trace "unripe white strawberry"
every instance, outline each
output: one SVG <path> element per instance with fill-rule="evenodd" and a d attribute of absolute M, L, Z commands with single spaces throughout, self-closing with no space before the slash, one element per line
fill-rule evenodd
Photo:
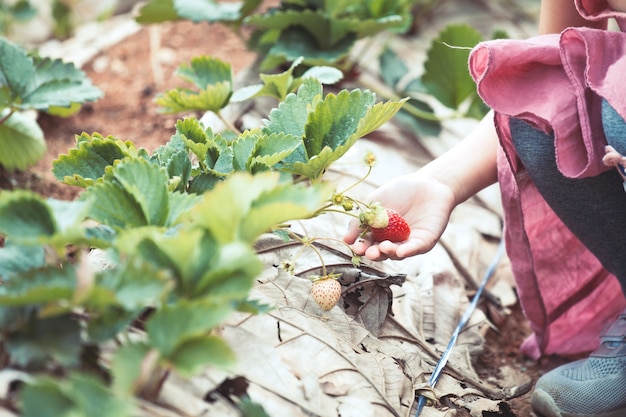
<path fill-rule="evenodd" d="M 324 276 L 318 278 L 313 281 L 310 292 L 313 298 L 320 307 L 325 311 L 332 309 L 337 304 L 341 297 L 341 285 L 337 279 L 339 275 L 337 274 L 332 274 Z"/>

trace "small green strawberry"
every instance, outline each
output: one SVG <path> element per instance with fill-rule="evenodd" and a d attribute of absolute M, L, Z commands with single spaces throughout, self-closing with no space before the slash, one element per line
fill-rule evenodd
<path fill-rule="evenodd" d="M 341 285 L 338 280 L 341 274 L 330 274 L 319 277 L 315 277 L 310 290 L 312 297 L 321 308 L 325 311 L 332 309 L 337 304 L 341 297 Z"/>
<path fill-rule="evenodd" d="M 367 209 L 363 210 L 360 215 L 360 220 L 363 227 L 367 229 L 368 227 L 383 228 L 387 226 L 389 220 L 388 215 L 384 207 L 379 203 L 375 202 L 370 204 Z"/>
<path fill-rule="evenodd" d="M 385 209 L 388 217 L 388 224 L 384 227 L 377 227 L 371 226 L 372 235 L 375 241 L 381 242 L 387 240 L 394 242 L 403 242 L 409 238 L 411 231 L 409 226 L 405 219 L 398 213 L 390 209 Z"/>

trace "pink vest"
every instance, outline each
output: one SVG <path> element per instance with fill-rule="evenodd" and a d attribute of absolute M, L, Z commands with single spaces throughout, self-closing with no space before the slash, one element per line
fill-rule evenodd
<path fill-rule="evenodd" d="M 498 173 L 505 216 L 505 238 L 522 307 L 529 321 L 533 334 L 522 344 L 522 352 L 533 358 L 554 354 L 569 356 L 590 352 L 598 346 L 598 336 L 603 326 L 626 307 L 626 301 L 618 281 L 604 269 L 593 255 L 575 238 L 550 209 L 529 179 L 516 154 L 511 141 L 508 123 L 509 117 L 521 118 L 547 133 L 554 133 L 558 168 L 565 176 L 576 178 L 596 175 L 608 169 L 602 162 L 606 143 L 600 119 L 600 98 L 604 98 L 626 119 L 626 13 L 613 12 L 604 1 L 575 0 L 581 16 L 591 20 L 613 17 L 618 21 L 621 32 L 597 30 L 586 28 L 568 28 L 560 34 L 539 36 L 526 40 L 497 40 L 480 43 L 472 51 L 469 62 L 470 71 L 477 85 L 479 95 L 496 113 L 495 120 L 501 146 L 498 158 Z"/>

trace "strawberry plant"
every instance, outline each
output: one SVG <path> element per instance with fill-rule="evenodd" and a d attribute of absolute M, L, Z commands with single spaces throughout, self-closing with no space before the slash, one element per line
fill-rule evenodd
<path fill-rule="evenodd" d="M 374 131 L 393 116 L 401 107 L 405 100 L 376 103 L 376 95 L 368 90 L 344 90 L 336 94 L 323 94 L 322 84 L 316 79 L 307 77 L 298 82 L 300 88 L 294 93 L 290 93 L 269 115 L 263 126 L 240 133 L 233 126 L 233 132 L 215 133 L 193 117 L 182 119 L 176 125 L 176 133 L 167 144 L 157 150 L 148 158 L 166 168 L 172 189 L 200 194 L 211 188 L 219 181 L 237 171 L 255 173 L 271 170 L 281 171 L 302 179 L 317 182 L 326 169 L 337 160 L 360 138 Z M 85 187 L 94 184 L 114 161 L 124 156 L 143 156 L 130 143 L 97 134 L 90 136 L 83 134 L 77 138 L 77 147 L 53 163 L 53 172 L 57 178 L 69 184 Z M 216 78 L 215 84 L 206 84 L 204 91 L 220 96 L 220 107 L 233 93 L 225 88 L 231 84 Z M 165 104 L 176 96 L 180 108 L 198 103 L 195 95 L 173 93 L 165 99 L 157 98 L 157 103 Z M 224 66 L 219 60 L 203 58 L 203 62 Z M 199 162 L 193 166 L 188 157 L 190 152 Z M 200 71 L 196 71 L 197 78 L 209 79 Z"/>
<path fill-rule="evenodd" d="M 252 247 L 253 240 L 276 223 L 309 216 L 327 195 L 327 186 L 296 186 L 285 182 L 275 173 L 233 175 L 202 196 L 168 191 L 165 169 L 144 159 L 127 157 L 116 164 L 78 200 L 70 202 L 47 200 L 26 191 L 0 193 L 0 233 L 7 239 L 0 253 L 0 274 L 4 284 L 0 288 L 0 327 L 2 331 L 2 347 L 9 366 L 24 369 L 41 376 L 27 385 L 22 396 L 22 415 L 130 415 L 135 394 L 147 399 L 156 399 L 161 384 L 170 372 L 189 377 L 205 366 L 230 367 L 235 359 L 230 349 L 215 332 L 220 322 L 235 310 L 256 311 L 263 307 L 247 300 L 247 295 L 262 266 Z M 101 269 L 91 267 L 87 252 L 90 247 L 104 250 L 111 267 Z M 101 362 L 104 345 L 116 340 L 120 343 L 104 366 Z M 45 369 L 64 369 L 61 383 L 46 377 Z M 43 414 L 42 402 L 28 400 L 36 397 L 48 398 L 54 409 Z M 92 411 L 90 405 L 110 402 L 112 409 Z M 95 224 L 85 224 L 86 219 L 99 221 Z"/>
<path fill-rule="evenodd" d="M 0 345 L 8 366 L 31 372 L 15 406 L 26 417 L 48 415 L 131 416 L 137 408 L 136 397 L 154 401 L 170 374 L 188 378 L 206 367 L 231 368 L 236 358 L 219 334 L 220 324 L 235 311 L 264 312 L 268 308 L 247 297 L 263 266 L 254 249 L 254 243 L 264 232 L 284 230 L 286 222 L 320 215 L 333 205 L 334 187 L 323 179 L 324 171 L 358 140 L 390 119 L 402 107 L 403 100 L 377 103 L 375 93 L 358 89 L 325 94 L 320 81 L 309 76 L 296 81 L 285 75 L 291 90 L 259 127 L 241 132 L 215 132 L 192 116 L 179 120 L 170 141 L 151 153 L 129 141 L 94 133 L 77 135 L 75 147 L 54 161 L 53 172 L 59 180 L 84 189 L 75 201 L 57 201 L 26 191 L 0 192 L 0 235 L 5 240 L 0 250 Z M 231 97 L 230 89 L 209 88 L 220 80 L 195 69 L 195 79 L 204 79 L 209 104 L 214 96 Z M 271 79 L 266 85 L 282 88 L 286 85 Z M 103 256 L 103 264 L 94 264 L 94 254 Z M 211 67 L 222 63 L 203 58 Z"/>
<path fill-rule="evenodd" d="M 383 31 L 405 33 L 410 28 L 414 14 L 421 7 L 428 10 L 435 2 L 402 0 L 390 2 L 357 0 L 337 2 L 301 1 L 282 1 L 279 6 L 263 12 L 254 12 L 259 5 L 259 1 L 228 2 L 189 0 L 171 0 L 167 2 L 151 1 L 141 8 L 137 21 L 145 24 L 186 18 L 195 22 L 224 23 L 239 32 L 242 25 L 249 25 L 254 31 L 248 42 L 249 48 L 257 52 L 262 59 L 259 65 L 259 71 L 266 71 L 290 65 L 289 70 L 278 75 L 261 75 L 265 85 L 253 86 L 236 92 L 233 101 L 260 95 L 273 95 L 281 99 L 291 90 L 277 89 L 268 82 L 269 78 L 291 77 L 295 67 L 301 65 L 297 71 L 302 72 L 312 67 L 317 68 L 316 73 L 329 76 L 328 69 L 334 67 L 350 77 L 356 76 L 358 82 L 388 99 L 410 96 L 399 115 L 400 120 L 409 127 L 427 135 L 437 136 L 441 130 L 440 121 L 452 117 L 468 117 L 481 118 L 488 110 L 475 91 L 475 85 L 468 72 L 467 63 L 470 48 L 483 40 L 479 32 L 465 24 L 451 24 L 444 28 L 431 43 L 424 66 L 424 73 L 406 82 L 409 69 L 401 57 L 388 47 L 381 51 L 379 58 L 382 81 L 392 89 L 391 93 L 372 85 L 359 75 L 362 70 L 359 62 L 352 62 L 349 55 L 357 40 L 371 37 Z M 178 90 L 166 93 L 161 99 L 165 109 L 176 112 L 190 108 L 178 104 L 179 99 L 191 102 L 190 97 L 180 97 L 187 92 Z M 217 103 L 206 103 L 202 109 L 216 111 L 215 107 L 226 103 L 228 97 L 221 96 Z M 494 37 L 505 37 L 505 33 L 495 33 Z M 333 73 L 331 84 L 339 80 Z M 205 85 L 196 83 L 202 92 Z M 446 110 L 436 112 L 433 106 Z M 186 77 L 184 69 L 179 74 Z"/>
<path fill-rule="evenodd" d="M 306 66 L 329 65 L 348 71 L 351 65 L 347 59 L 350 51 L 358 40 L 388 30 L 403 32 L 409 29 L 412 21 L 412 8 L 421 1 L 409 0 L 384 1 L 380 0 L 321 1 L 283 0 L 279 6 L 263 12 L 254 12 L 262 2 L 258 0 L 247 0 L 239 2 L 229 2 L 194 0 L 151 0 L 140 9 L 137 21 L 146 24 L 186 18 L 195 22 L 225 23 L 237 30 L 244 24 L 253 28 L 254 32 L 249 41 L 250 48 L 258 52 L 264 58 L 260 66 L 260 70 L 269 70 L 302 57 Z"/>
<path fill-rule="evenodd" d="M 8 170 L 25 169 L 39 161 L 44 155 L 46 148 L 44 134 L 35 119 L 27 114 L 28 110 L 44 111 L 53 114 L 62 114 L 78 109 L 83 102 L 97 100 L 102 96 L 102 92 L 92 84 L 82 71 L 71 64 L 56 60 L 29 55 L 20 47 L 0 37 L 0 165 Z"/>

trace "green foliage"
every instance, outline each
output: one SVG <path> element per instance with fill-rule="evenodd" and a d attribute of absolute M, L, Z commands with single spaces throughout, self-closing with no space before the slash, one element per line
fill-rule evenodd
<path fill-rule="evenodd" d="M 286 73 L 265 77 L 264 93 L 282 100 L 260 127 L 240 133 L 215 133 L 192 116 L 178 121 L 170 141 L 150 154 L 146 150 L 114 137 L 84 133 L 76 137 L 76 146 L 53 162 L 53 174 L 61 181 L 84 189 L 74 201 L 47 199 L 28 191 L 0 192 L 0 231 L 4 244 L 0 249 L 0 331 L 8 363 L 44 375 L 44 370 L 62 366 L 68 376 L 57 383 L 43 376 L 32 380 L 22 394 L 23 402 L 39 396 L 51 404 L 47 410 L 34 403 L 24 407 L 24 415 L 131 415 L 135 396 L 154 396 L 168 372 L 188 377 L 207 367 L 233 368 L 235 355 L 216 330 L 234 311 L 263 312 L 268 309 L 247 297 L 263 266 L 253 247 L 259 236 L 290 221 L 317 216 L 333 195 L 334 187 L 323 181 L 323 172 L 359 139 L 381 126 L 398 112 L 404 101 L 376 102 L 375 93 L 359 89 L 324 95 L 321 82 L 311 77 L 293 77 L 294 64 Z M 230 92 L 230 67 L 215 59 L 198 58 L 179 73 L 210 96 L 229 97 L 211 86 L 224 82 Z M 93 348 L 114 340 L 121 341 L 108 366 L 88 361 Z M 89 252 L 96 247 L 107 260 L 108 268 L 92 268 Z M 96 366 L 112 383 L 86 376 L 80 370 Z M 265 415 L 263 410 L 247 400 L 240 404 L 252 415 Z M 146 336 L 129 339 L 128 334 L 139 320 Z M 13 83 L 14 91 L 25 91 L 27 85 Z M 110 409 L 93 411 L 94 404 Z"/>
<path fill-rule="evenodd" d="M 151 154 L 128 141 L 97 133 L 77 135 L 75 147 L 52 163 L 57 180 L 83 189 L 78 199 L 69 202 L 47 199 L 26 191 L 0 192 L 0 342 L 7 364 L 33 372 L 21 395 L 23 416 L 134 416 L 136 394 L 153 400 L 169 372 L 189 378 L 206 367 L 233 369 L 236 356 L 219 334 L 219 326 L 236 311 L 262 313 L 270 309 L 247 297 L 263 266 L 253 247 L 259 236 L 291 221 L 317 216 L 333 195 L 333 186 L 324 182 L 324 173 L 358 141 L 397 115 L 410 117 L 420 130 L 437 134 L 440 127 L 432 108 L 419 94 L 428 94 L 445 106 L 477 117 L 482 109 L 467 70 L 468 49 L 481 39 L 471 28 L 462 25 L 446 27 L 430 47 L 423 77 L 405 82 L 408 66 L 389 49 L 379 58 L 383 79 L 401 97 L 380 103 L 372 90 L 361 88 L 325 93 L 323 85 L 337 83 L 351 64 L 346 60 L 355 41 L 386 30 L 404 32 L 410 26 L 413 0 L 290 0 L 273 9 L 254 15 L 261 1 L 151 0 L 141 7 L 138 22 L 153 23 L 177 19 L 224 23 L 236 29 L 246 23 L 256 29 L 249 45 L 263 55 L 262 70 L 290 65 L 281 72 L 260 74 L 260 83 L 234 91 L 231 65 L 204 55 L 180 66 L 175 74 L 192 86 L 163 92 L 155 101 L 165 113 L 204 111 L 219 113 L 231 103 L 263 96 L 279 101 L 262 125 L 246 131 L 215 132 L 192 116 L 178 121 L 171 139 Z M 7 169 L 22 169 L 37 161 L 45 151 L 44 137 L 36 122 L 21 112 L 30 109 L 57 115 L 71 115 L 84 102 L 98 99 L 101 94 L 78 69 L 61 61 L 32 57 L 14 45 L 0 41 L 0 163 Z M 263 409 L 244 396 L 234 402 L 244 415 L 267 416 Z M 94 268 L 90 253 L 96 247 L 108 266 Z M 63 378 L 46 378 L 49 369 L 63 369 Z M 103 361 L 100 345 L 117 345 Z M 143 337 L 128 337 L 140 327 Z"/>
<path fill-rule="evenodd" d="M 454 116 L 465 116 L 480 119 L 487 113 L 488 109 L 476 92 L 476 86 L 469 73 L 467 62 L 471 48 L 483 40 L 482 36 L 473 28 L 465 24 L 451 24 L 441 30 L 428 49 L 424 66 L 424 73 L 419 77 L 406 80 L 409 69 L 403 58 L 390 48 L 386 48 L 379 58 L 382 81 L 400 94 L 411 97 L 398 116 L 398 120 L 426 135 L 437 136 L 440 131 L 439 122 L 443 116 L 436 115 L 431 105 L 426 98 L 431 98 L 454 112 Z M 506 37 L 504 32 L 495 32 L 493 36 Z"/>
<path fill-rule="evenodd" d="M 102 92 L 91 84 L 83 72 L 72 65 L 61 61 L 29 55 L 21 48 L 0 37 L 0 165 L 10 170 L 26 168 L 38 162 L 45 153 L 46 148 L 43 133 L 35 121 L 20 112 L 26 110 L 50 111 L 58 115 L 59 107 L 71 108 L 86 101 L 94 101 L 102 96 Z"/>
<path fill-rule="evenodd" d="M 388 30 L 403 32 L 407 30 L 412 20 L 411 9 L 414 1 L 396 1 L 390 2 L 353 0 L 354 1 L 323 1 L 281 2 L 281 8 L 270 10 L 265 13 L 253 15 L 246 19 L 246 23 L 256 28 L 256 33 L 251 44 L 264 58 L 260 69 L 270 69 L 287 62 L 293 62 L 298 56 L 303 56 L 305 65 L 325 65 L 343 67 L 346 58 L 357 40 Z"/>
<path fill-rule="evenodd" d="M 224 62 L 218 59 L 206 56 L 194 57 L 189 65 L 182 64 L 176 71 L 176 75 L 194 85 L 199 91 L 195 92 L 188 89 L 179 88 L 167 91 L 156 98 L 155 102 L 161 106 L 164 113 L 176 113 L 186 111 L 200 110 L 217 112 L 227 105 L 232 93 L 232 73 L 230 64 Z"/>
<path fill-rule="evenodd" d="M 152 0 L 141 8 L 136 21 L 143 23 L 154 23 L 179 19 L 187 19 L 197 22 L 205 21 L 210 23 L 221 22 L 232 26 L 237 29 L 244 24 L 254 28 L 255 32 L 248 44 L 264 58 L 261 64 L 261 70 L 273 69 L 285 63 L 292 63 L 302 56 L 305 66 L 329 66 L 342 68 L 351 49 L 357 40 L 388 30 L 403 32 L 409 28 L 412 20 L 411 10 L 416 1 L 402 0 L 389 1 L 377 0 L 307 1 L 282 1 L 279 7 L 255 13 L 261 2 L 257 0 L 249 0 L 241 2 L 224 2 L 201 0 Z"/>
<path fill-rule="evenodd" d="M 238 102 L 261 96 L 272 97 L 280 101 L 284 101 L 288 94 L 296 92 L 306 78 L 312 78 L 323 84 L 334 84 L 342 78 L 343 74 L 337 68 L 320 66 L 309 68 L 300 76 L 294 76 L 294 71 L 302 62 L 302 57 L 297 58 L 286 71 L 276 74 L 260 74 L 261 84 L 246 86 L 233 92 L 232 70 L 230 64 L 209 56 L 200 56 L 192 59 L 191 65 L 183 64 L 177 69 L 176 74 L 182 79 L 192 84 L 196 90 L 179 88 L 170 90 L 158 95 L 155 101 L 160 106 L 163 113 L 178 113 L 186 111 L 205 111 L 214 112 L 219 116 L 222 109 L 232 102 Z"/>
<path fill-rule="evenodd" d="M 11 365 L 41 371 L 55 364 L 72 372 L 84 367 L 85 351 L 95 343 L 107 343 L 128 331 L 149 305 L 156 310 L 145 319 L 146 338 L 125 342 L 115 355 L 109 373 L 115 384 L 114 388 L 78 373 L 57 383 L 45 378 L 35 379 L 24 392 L 23 401 L 37 395 L 50 400 L 51 413 L 65 412 L 77 415 L 109 415 L 107 411 L 91 412 L 90 401 L 113 406 L 117 415 L 129 415 L 133 403 L 131 394 L 138 394 L 145 382 L 143 363 L 154 357 L 154 372 L 175 372 L 188 377 L 207 366 L 232 367 L 235 358 L 230 348 L 215 332 L 216 327 L 238 308 L 247 305 L 248 292 L 263 267 L 252 246 L 256 238 L 282 221 L 309 216 L 327 199 L 330 192 L 327 186 L 294 185 L 273 171 L 252 176 L 245 173 L 233 174 L 211 191 L 198 196 L 167 190 L 167 176 L 163 168 L 140 156 L 123 159 L 87 188 L 83 197 L 71 202 L 48 201 L 30 192 L 0 192 L 0 234 L 6 237 L 6 245 L 0 249 L 0 259 L 34 257 L 25 263 L 2 264 L 0 271 L 4 285 L 0 286 L 0 327 L 4 348 Z M 86 251 L 93 246 L 105 247 L 112 267 L 98 270 L 90 269 Z M 85 219 L 96 219 L 113 226 L 108 241 L 90 230 Z M 73 242 L 78 254 L 75 260 L 59 248 L 58 242 Z M 38 405 L 31 404 L 25 408 L 26 415 L 46 415 Z M 171 215 L 170 201 L 187 205 L 175 216 Z M 175 228 L 167 219 L 182 218 Z M 124 226 L 118 213 L 129 214 Z M 78 380 L 85 384 L 80 390 L 74 387 Z M 221 223 L 225 217 L 230 221 L 226 227 Z M 124 192 L 110 192 L 119 186 Z M 117 201 L 130 201 L 127 207 Z M 79 238 L 67 241 L 70 234 Z M 105 184 L 111 187 L 99 193 Z M 52 259 L 46 253 L 57 253 Z"/>
<path fill-rule="evenodd" d="M 94 377 L 76 373 L 73 373 L 60 383 L 58 379 L 42 378 L 37 381 L 26 386 L 22 395 L 22 417 L 29 417 L 87 416 L 94 417 L 118 417 L 129 416 L 133 414 L 134 408 L 126 399 L 114 396 L 103 382 Z"/>
<path fill-rule="evenodd" d="M 68 154 L 59 156 L 58 161 L 53 164 L 52 171 L 57 179 L 61 180 L 68 184 L 80 187 L 86 187 L 92 185 L 104 175 L 106 169 L 118 161 L 127 157 L 135 157 L 139 155 L 139 151 L 135 149 L 134 144 L 128 141 L 122 141 L 111 136 L 104 137 L 97 133 L 90 135 L 83 133 L 80 135 L 76 136 L 76 147 L 70 150 Z"/>
<path fill-rule="evenodd" d="M 0 165 L 9 170 L 22 169 L 34 164 L 44 156 L 47 148 L 44 138 L 44 134 L 34 118 L 27 114 L 17 112 L 13 113 L 8 109 L 0 109 L 0 122 L 4 121 L 0 126 Z"/>
<path fill-rule="evenodd" d="M 205 128 L 195 117 L 177 121 L 176 132 L 168 143 L 155 151 L 149 159 L 163 168 L 169 179 L 169 189 L 183 192 L 202 193 L 212 188 L 220 181 L 235 172 L 244 171 L 253 174 L 265 171 L 276 170 L 305 178 L 311 181 L 318 181 L 327 168 L 344 154 L 357 140 L 379 128 L 399 111 L 405 100 L 376 103 L 376 95 L 368 90 L 341 91 L 338 95 L 330 93 L 324 96 L 322 85 L 316 78 L 306 77 L 296 80 L 291 75 L 291 70 L 273 77 L 268 77 L 262 90 L 269 91 L 276 97 L 286 94 L 283 101 L 271 112 L 265 126 L 244 132 L 233 138 L 213 132 L 210 128 Z M 77 148 L 53 161 L 53 171 L 58 179 L 70 184 L 84 187 L 98 182 L 109 168 L 123 158 L 138 153 L 132 146 L 114 138 L 104 138 L 100 135 L 88 136 L 84 134 L 77 139 Z M 124 201 L 124 210 L 114 209 L 125 214 L 111 227 L 123 227 L 127 224 L 145 222 L 140 210 L 134 210 L 127 198 L 121 199 L 121 185 L 96 185 L 97 199 Z M 213 59 L 213 65 L 193 72 L 193 79 L 205 80 L 201 85 L 220 78 L 205 75 L 203 71 L 214 71 L 215 67 L 226 68 Z M 289 92 L 297 84 L 297 91 Z M 196 162 L 192 164 L 190 154 Z"/>
<path fill-rule="evenodd" d="M 239 2 L 223 2 L 208 0 L 151 0 L 141 7 L 136 20 L 140 23 L 144 24 L 157 23 L 174 20 L 183 19 L 187 19 L 196 22 L 206 21 L 211 23 L 220 22 L 231 24 L 235 26 L 239 25 L 243 19 L 255 10 L 262 2 L 261 0 L 246 0 Z"/>
<path fill-rule="evenodd" d="M 443 29 L 432 43 L 427 53 L 427 59 L 424 65 L 425 72 L 421 80 L 428 90 L 444 105 L 453 109 L 458 108 L 471 94 L 475 93 L 475 85 L 469 73 L 467 65 L 470 49 L 482 40 L 480 34 L 474 29 L 467 25 L 451 25 Z"/>
<path fill-rule="evenodd" d="M 318 66 L 312 67 L 307 70 L 299 77 L 294 76 L 294 71 L 303 61 L 303 57 L 299 57 L 293 61 L 289 68 L 282 73 L 274 74 L 260 74 L 262 84 L 247 86 L 235 91 L 231 98 L 231 102 L 236 102 L 241 101 L 255 97 L 266 96 L 275 98 L 279 101 L 285 100 L 286 96 L 291 93 L 295 93 L 302 83 L 305 78 L 313 78 L 324 84 L 334 84 L 340 80 L 343 76 L 342 72 L 333 67 L 323 66 Z"/>

